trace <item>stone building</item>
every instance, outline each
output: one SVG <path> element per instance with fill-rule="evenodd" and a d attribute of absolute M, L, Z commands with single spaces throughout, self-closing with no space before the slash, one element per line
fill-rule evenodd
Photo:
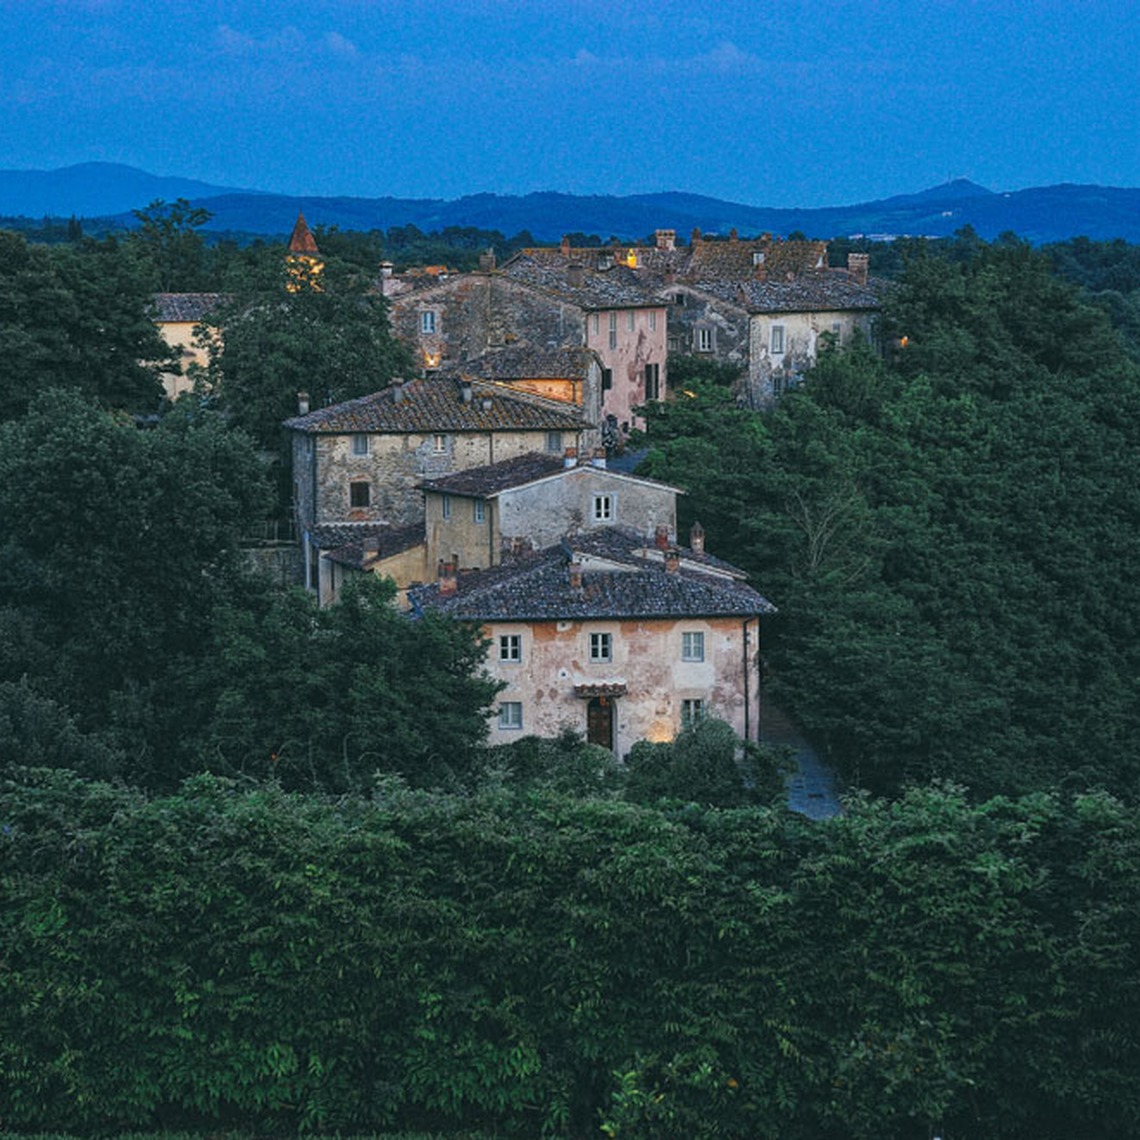
<path fill-rule="evenodd" d="M 322 574 L 321 551 L 339 550 L 351 541 L 398 534 L 405 538 L 417 528 L 422 542 L 423 500 L 419 485 L 421 480 L 538 451 L 561 456 L 567 447 L 595 448 L 601 439 L 597 428 L 584 417 L 582 406 L 513 390 L 506 385 L 446 377 L 434 377 L 393 386 L 372 395 L 300 414 L 284 423 L 292 438 L 294 508 L 306 566 L 305 585 L 328 601 L 336 582 L 329 570 Z M 395 555 L 391 540 L 383 543 Z"/>
<path fill-rule="evenodd" d="M 759 658 L 760 618 L 775 608 L 745 582 L 741 571 L 703 553 L 699 535 L 692 549 L 678 549 L 667 531 L 650 540 L 642 533 L 611 527 L 568 536 L 558 544 L 489 569 L 459 575 L 452 563 L 443 565 L 438 582 L 408 591 L 415 612 L 431 609 L 480 624 L 489 644 L 487 671 L 504 683 L 490 735 L 492 743 L 506 743 L 525 734 L 552 736 L 567 728 L 582 731 L 589 740 L 624 756 L 637 740 L 669 741 L 688 723 L 707 715 L 726 720 L 743 739 L 759 738 Z"/>

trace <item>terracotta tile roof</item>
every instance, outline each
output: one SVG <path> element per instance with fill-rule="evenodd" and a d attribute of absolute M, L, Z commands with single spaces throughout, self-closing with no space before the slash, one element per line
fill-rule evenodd
<path fill-rule="evenodd" d="M 589 470 L 596 474 L 600 471 L 616 480 L 654 486 L 676 493 L 680 493 L 677 488 L 659 481 L 605 468 L 594 468 L 588 458 L 583 458 L 567 468 L 564 457 L 551 454 L 533 452 L 522 456 L 425 480 L 419 485 L 426 490 L 483 498 L 493 497 L 500 492 L 564 473 L 571 478 L 574 472 Z"/>
<path fill-rule="evenodd" d="M 229 299 L 226 294 L 212 293 L 159 293 L 154 295 L 153 300 L 157 320 L 168 322 L 199 322 L 220 303 Z"/>
<path fill-rule="evenodd" d="M 713 575 L 684 564 L 672 573 L 661 564 L 643 561 L 626 569 L 582 569 L 580 588 L 572 585 L 568 571 L 568 548 L 563 544 L 508 565 L 461 574 L 454 594 L 442 595 L 437 584 L 415 588 L 408 594 L 414 610 L 434 609 L 457 618 L 476 622 L 612 619 L 636 619 L 733 616 L 746 617 L 776 612 L 774 605 L 741 580 Z"/>
<path fill-rule="evenodd" d="M 655 547 L 653 538 L 616 527 L 599 527 L 565 539 L 566 543 L 580 556 L 604 558 L 609 561 L 619 561 L 638 565 L 649 562 L 657 566 L 663 562 L 663 553 Z M 686 547 L 678 547 L 683 565 L 743 580 L 748 576 L 739 567 L 708 553 L 696 551 Z"/>
<path fill-rule="evenodd" d="M 420 522 L 401 527 L 373 524 L 347 524 L 318 526 L 311 533 L 311 538 L 319 548 L 326 551 L 330 560 L 355 569 L 364 569 L 373 562 L 409 550 L 425 541 L 424 523 Z"/>
<path fill-rule="evenodd" d="M 751 312 L 794 312 L 840 310 L 878 310 L 882 303 L 882 283 L 875 281 L 862 285 L 844 270 L 824 270 L 801 275 L 790 280 L 751 280 L 732 285 L 716 286 L 705 284 L 706 291 L 719 295 L 721 291 L 735 293 L 734 299 Z"/>
<path fill-rule="evenodd" d="M 522 252 L 503 265 L 501 272 L 516 281 L 525 283 L 547 294 L 569 302 L 587 310 L 660 306 L 661 302 L 654 296 L 653 289 L 657 282 L 634 269 L 608 261 L 605 269 L 598 269 L 600 250 L 584 251 L 581 258 L 567 257 L 556 248 L 551 250 L 530 250 Z M 576 273 L 571 270 L 572 263 L 580 268 Z"/>
<path fill-rule="evenodd" d="M 395 386 L 370 395 L 320 409 L 285 421 L 285 426 L 291 430 L 316 434 L 336 434 L 376 432 L 405 433 L 464 431 L 543 430 L 578 431 L 585 425 L 575 406 L 515 393 L 507 393 L 501 388 L 487 388 L 472 384 L 473 398 L 468 402 L 463 401 L 459 382 L 452 377 L 429 377 L 402 385 L 403 398 L 397 402 Z"/>
<path fill-rule="evenodd" d="M 827 267 L 827 243 L 822 241 L 777 241 L 762 238 L 758 240 L 700 241 L 690 247 L 688 260 L 682 271 L 684 276 L 693 280 L 723 279 L 744 280 L 763 272 L 770 276 L 795 275 Z"/>
<path fill-rule="evenodd" d="M 500 381 L 527 379 L 583 379 L 587 377 L 591 365 L 600 362 L 595 352 L 591 349 L 580 347 L 568 347 L 552 349 L 537 349 L 520 346 L 501 348 L 464 361 L 453 367 L 452 371 L 468 377 Z"/>

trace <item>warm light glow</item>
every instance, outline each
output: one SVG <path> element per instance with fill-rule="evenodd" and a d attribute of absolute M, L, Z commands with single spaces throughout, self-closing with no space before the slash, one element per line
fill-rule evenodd
<path fill-rule="evenodd" d="M 645 738 L 652 743 L 661 743 L 668 742 L 674 739 L 674 735 L 672 727 L 669 722 L 662 720 L 654 720 L 650 726 Z"/>
<path fill-rule="evenodd" d="M 628 250 L 626 258 L 626 263 L 629 268 L 637 268 L 637 255 L 636 250 L 632 248 Z"/>
<path fill-rule="evenodd" d="M 424 357 L 425 367 L 431 369 L 438 368 L 441 358 L 441 353 L 437 352 L 433 353 L 424 351 Z"/>
<path fill-rule="evenodd" d="M 906 348 L 909 342 L 909 337 L 905 336 L 901 336 L 899 343 L 899 348 Z"/>

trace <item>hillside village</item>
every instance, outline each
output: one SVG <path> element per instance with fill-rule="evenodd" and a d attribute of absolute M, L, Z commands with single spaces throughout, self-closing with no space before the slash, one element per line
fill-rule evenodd
<path fill-rule="evenodd" d="M 743 740 L 759 740 L 759 654 L 761 617 L 775 609 L 738 568 L 705 551 L 699 523 L 685 545 L 676 531 L 676 487 L 632 474 L 623 449 L 646 404 L 670 398 L 669 357 L 684 353 L 723 362 L 739 373 L 738 399 L 748 407 L 765 407 L 798 383 L 825 341 L 839 346 L 869 335 L 882 290 L 868 276 L 867 254 L 850 254 L 847 269 L 828 268 L 826 242 L 772 239 L 708 241 L 695 229 L 687 246 L 678 246 L 673 230 L 657 230 L 654 245 L 577 249 L 565 238 L 558 247 L 526 249 L 499 266 L 488 252 L 473 273 L 380 266 L 377 287 L 389 302 L 392 328 L 421 371 L 366 397 L 319 408 L 300 392 L 298 414 L 283 425 L 291 438 L 293 502 L 300 553 L 298 581 L 329 605 L 350 576 L 367 573 L 391 578 L 413 614 L 428 608 L 480 623 L 490 641 L 487 669 L 503 686 L 489 738 L 501 744 L 528 732 L 552 737 L 569 725 L 621 757 L 638 739 L 670 740 L 686 725 L 708 715 L 727 722 Z M 159 328 L 187 364 L 205 359 L 193 332 L 217 298 L 207 294 L 163 294 L 156 298 Z M 314 235 L 301 215 L 288 242 L 288 257 L 296 270 L 319 275 L 323 262 Z M 172 398 L 188 385 L 185 373 L 166 377 Z"/>

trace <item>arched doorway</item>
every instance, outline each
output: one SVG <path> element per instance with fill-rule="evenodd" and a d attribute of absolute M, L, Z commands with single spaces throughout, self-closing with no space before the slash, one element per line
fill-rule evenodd
<path fill-rule="evenodd" d="M 614 720 L 614 698 L 602 695 L 593 697 L 589 701 L 587 707 L 587 739 L 589 743 L 600 745 L 612 751 L 614 746 L 613 732 Z"/>

